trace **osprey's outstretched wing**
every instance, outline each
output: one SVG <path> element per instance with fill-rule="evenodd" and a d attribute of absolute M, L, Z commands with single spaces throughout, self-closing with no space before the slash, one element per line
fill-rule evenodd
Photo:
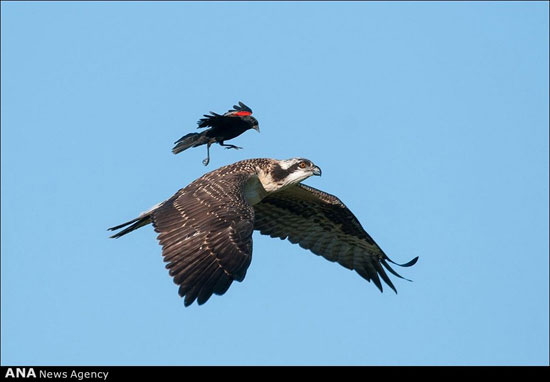
<path fill-rule="evenodd" d="M 185 297 L 184 304 L 188 307 L 196 298 L 200 305 L 207 301 L 213 293 L 220 295 L 226 292 L 233 280 L 242 281 L 250 264 L 252 252 L 252 240 L 254 213 L 253 208 L 244 200 L 241 189 L 248 178 L 244 173 L 224 176 L 208 176 L 200 178 L 175 194 L 151 213 L 151 219 L 161 245 L 163 258 L 175 283 L 179 285 L 179 295 Z"/>
<path fill-rule="evenodd" d="M 354 270 L 367 280 L 372 281 L 382 291 L 382 285 L 379 276 L 395 291 L 397 291 L 384 269 L 398 277 L 403 278 L 390 267 L 388 262 L 399 265 L 390 260 L 365 230 L 350 210 L 337 197 L 303 184 L 299 184 L 268 195 L 259 203 L 254 206 L 255 214 L 254 229 L 258 230 L 263 234 L 288 240 L 323 257 L 332 262 L 337 262 L 346 268 Z M 417 258 L 400 266 L 410 266 L 417 262 Z"/>

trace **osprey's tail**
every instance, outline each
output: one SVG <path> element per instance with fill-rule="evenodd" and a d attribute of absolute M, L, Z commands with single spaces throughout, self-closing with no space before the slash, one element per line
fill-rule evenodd
<path fill-rule="evenodd" d="M 203 133 L 191 133 L 184 136 L 175 142 L 175 145 L 172 150 L 173 154 L 177 154 L 189 148 L 199 146 L 208 143 L 209 140 L 204 131 Z"/>
<path fill-rule="evenodd" d="M 114 231 L 120 229 L 129 225 L 130 226 L 109 237 L 112 238 L 118 238 L 143 226 L 147 225 L 151 223 L 151 213 L 147 212 L 134 219 L 119 225 L 107 229 L 110 231 Z"/>

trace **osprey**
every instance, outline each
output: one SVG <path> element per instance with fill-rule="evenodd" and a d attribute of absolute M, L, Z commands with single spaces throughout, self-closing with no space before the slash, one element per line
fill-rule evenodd
<path fill-rule="evenodd" d="M 208 173 L 181 189 L 169 199 L 155 206 L 132 220 L 108 229 L 115 230 L 123 229 L 110 238 L 118 238 L 138 228 L 152 223 L 162 248 L 162 253 L 166 266 L 187 306 L 196 300 L 200 306 L 214 294 L 223 295 L 234 280 L 242 281 L 251 262 L 252 248 L 252 233 L 256 229 L 262 234 L 285 239 L 356 272 L 383 291 L 381 279 L 397 292 L 385 269 L 399 278 L 403 278 L 390 267 L 388 262 L 407 267 L 416 263 L 418 257 L 405 264 L 398 264 L 391 261 L 364 229 L 350 210 L 335 196 L 299 183 L 313 175 L 321 175 L 321 170 L 309 160 L 300 158 L 278 160 L 261 158 L 240 161 Z"/>
<path fill-rule="evenodd" d="M 224 144 L 224 141 L 229 140 L 238 136 L 249 129 L 254 129 L 259 132 L 258 120 L 251 116 L 252 110 L 240 101 L 238 105 L 234 105 L 232 109 L 222 115 L 212 112 L 211 115 L 206 115 L 197 122 L 199 128 L 212 127 L 200 133 L 191 133 L 184 136 L 175 142 L 172 152 L 176 154 L 191 147 L 195 147 L 206 144 L 207 146 L 207 157 L 203 161 L 204 166 L 208 165 L 210 158 L 209 153 L 209 149 L 212 144 L 217 143 L 229 149 L 242 149 L 242 147 Z"/>

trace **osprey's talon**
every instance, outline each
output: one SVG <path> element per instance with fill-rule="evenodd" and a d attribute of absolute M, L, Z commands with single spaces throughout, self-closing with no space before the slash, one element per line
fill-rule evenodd
<path fill-rule="evenodd" d="M 209 158 L 205 158 L 202 162 L 204 166 L 207 166 L 209 163 Z"/>

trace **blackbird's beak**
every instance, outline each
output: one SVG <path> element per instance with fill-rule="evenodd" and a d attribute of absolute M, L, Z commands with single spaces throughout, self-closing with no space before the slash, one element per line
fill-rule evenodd
<path fill-rule="evenodd" d="M 253 128 L 255 130 L 258 132 L 260 132 L 259 125 L 254 125 Z"/>

